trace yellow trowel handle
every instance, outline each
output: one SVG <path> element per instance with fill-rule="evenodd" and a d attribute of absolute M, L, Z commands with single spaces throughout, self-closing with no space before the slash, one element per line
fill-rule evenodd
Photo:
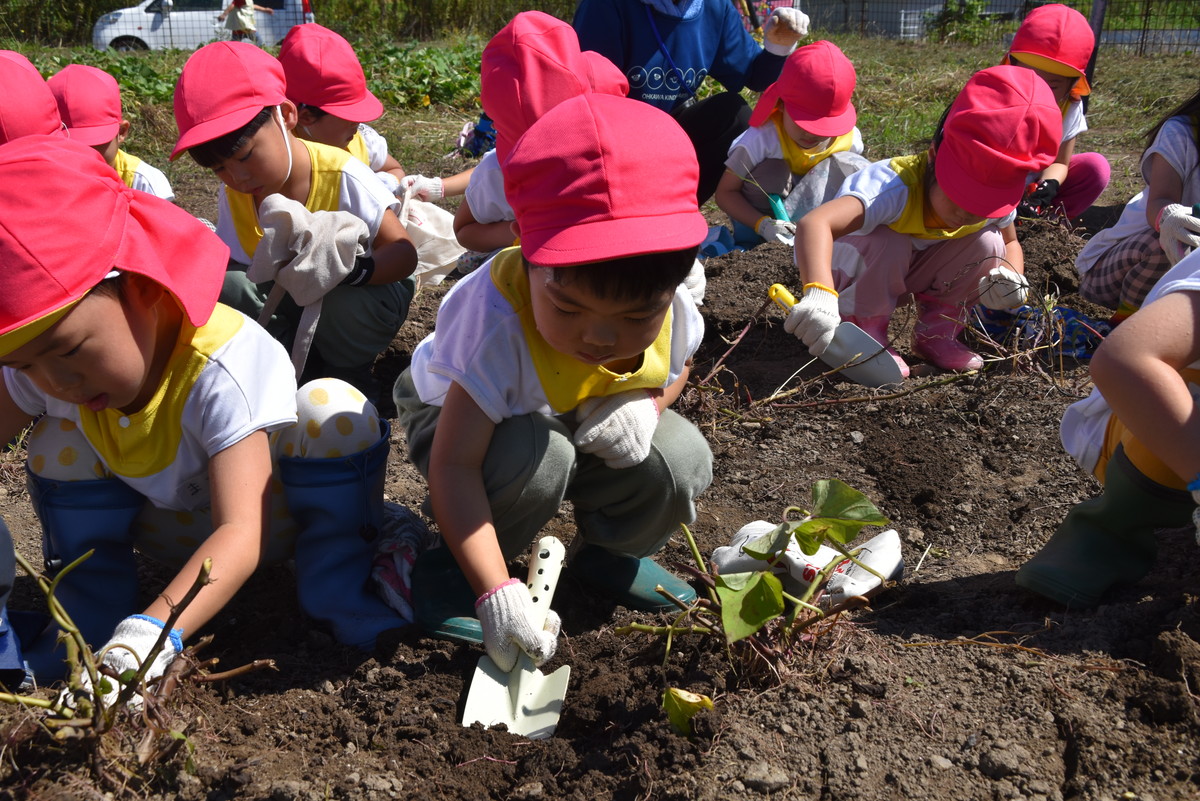
<path fill-rule="evenodd" d="M 769 298 L 786 311 L 788 311 L 795 305 L 796 301 L 794 297 L 791 293 L 784 285 L 776 283 L 770 286 L 768 292 Z"/>

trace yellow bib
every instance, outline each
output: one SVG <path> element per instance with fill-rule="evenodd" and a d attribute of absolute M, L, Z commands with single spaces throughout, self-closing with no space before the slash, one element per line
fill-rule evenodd
<path fill-rule="evenodd" d="M 782 109 L 776 108 L 770 117 L 776 128 L 781 145 L 784 159 L 792 173 L 802 177 L 821 161 L 836 153 L 850 150 L 853 144 L 853 131 L 833 138 L 828 147 L 820 150 L 801 148 L 787 133 L 783 122 Z"/>
<path fill-rule="evenodd" d="M 543 390 L 552 409 L 561 414 L 573 409 L 586 398 L 606 396 L 633 389 L 664 388 L 670 375 L 671 335 L 671 313 L 669 309 L 656 341 L 643 353 L 640 366 L 633 372 L 618 374 L 600 365 L 591 365 L 555 350 L 548 344 L 537 330 L 531 305 L 528 277 L 519 248 L 513 247 L 501 252 L 492 262 L 491 275 L 493 283 L 518 314 L 526 344 Z"/>
<path fill-rule="evenodd" d="M 311 164 L 311 170 L 309 194 L 305 201 L 305 207 L 310 211 L 339 211 L 340 178 L 343 167 L 352 156 L 347 151 L 298 138 L 308 151 Z M 253 196 L 236 191 L 226 186 L 225 191 L 231 216 L 239 242 L 247 256 L 252 257 L 264 233 L 258 223 L 257 210 Z"/>
<path fill-rule="evenodd" d="M 968 236 L 989 224 L 989 220 L 955 229 L 930 229 L 925 226 L 925 176 L 928 166 L 928 152 L 918 154 L 893 158 L 889 165 L 900 177 L 909 190 L 907 203 L 900 218 L 887 226 L 894 231 L 920 239 L 935 240 L 949 240 Z"/>
<path fill-rule="evenodd" d="M 177 456 L 182 435 L 182 415 L 186 401 L 197 379 L 207 364 L 207 354 L 212 353 L 238 332 L 246 318 L 235 310 L 218 303 L 208 322 L 197 330 L 184 316 L 178 338 L 155 394 L 143 409 L 128 416 L 111 407 L 95 413 L 84 407 L 79 407 L 81 430 L 114 473 L 131 478 L 146 477 L 162 471 L 172 464 Z"/>
<path fill-rule="evenodd" d="M 132 188 L 134 179 L 138 168 L 143 161 L 139 158 L 127 153 L 122 150 L 118 150 L 114 162 L 113 167 L 125 185 Z"/>
<path fill-rule="evenodd" d="M 346 147 L 346 150 L 355 158 L 370 168 L 370 155 L 368 151 L 366 143 L 361 131 L 356 131 L 354 136 Z"/>

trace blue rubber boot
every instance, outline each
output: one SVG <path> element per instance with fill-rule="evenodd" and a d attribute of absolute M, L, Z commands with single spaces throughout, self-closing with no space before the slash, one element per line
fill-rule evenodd
<path fill-rule="evenodd" d="M 418 625 L 429 634 L 438 638 L 476 643 L 483 643 L 481 626 L 474 609 L 475 595 L 449 548 L 444 546 L 425 551 L 418 557 L 413 567 L 411 576 L 414 614 Z"/>
<path fill-rule="evenodd" d="M 43 530 L 43 550 L 48 574 L 53 575 L 90 550 L 94 553 L 59 580 L 56 596 L 87 642 L 94 647 L 102 646 L 122 619 L 139 611 L 137 570 L 133 549 L 132 525 L 146 503 L 145 496 L 116 478 L 76 481 L 60 481 L 43 478 L 27 471 L 27 483 L 33 505 Z M 43 681 L 62 672 L 65 650 L 54 643 L 56 630 L 52 625 L 36 642 L 27 644 L 25 656 L 34 672 Z"/>
<path fill-rule="evenodd" d="M 17 691 L 25 681 L 25 667 L 19 639 L 9 622 L 7 611 L 7 601 L 15 580 L 16 562 L 10 533 L 4 521 L 0 518 L 0 688 L 7 691 Z"/>
<path fill-rule="evenodd" d="M 613 552 L 593 544 L 584 544 L 575 554 L 568 565 L 572 575 L 622 606 L 632 609 L 653 612 L 678 611 L 679 607 L 656 591 L 659 585 L 685 605 L 696 601 L 697 593 L 691 585 L 663 568 L 649 557 L 641 558 Z"/>
<path fill-rule="evenodd" d="M 383 523 L 383 484 L 388 453 L 390 425 L 381 419 L 381 439 L 366 450 L 349 456 L 318 459 L 287 457 L 279 458 L 279 474 L 291 514 L 299 527 L 294 554 L 299 604 L 308 615 L 330 626 L 338 642 L 371 651 L 379 633 L 406 625 L 403 619 L 377 596 L 369 585 L 375 541 Z"/>

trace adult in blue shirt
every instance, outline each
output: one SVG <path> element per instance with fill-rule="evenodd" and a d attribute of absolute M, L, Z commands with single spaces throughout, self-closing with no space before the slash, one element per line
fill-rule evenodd
<path fill-rule="evenodd" d="M 580 0 L 573 22 L 582 49 L 597 51 L 614 62 L 629 77 L 630 96 L 672 113 L 694 143 L 700 167 L 698 199 L 701 204 L 711 197 L 724 170 L 730 144 L 747 128 L 751 110 L 738 93 L 744 86 L 754 91 L 762 91 L 778 78 L 785 60 L 808 29 L 808 16 L 796 8 L 780 8 L 773 11 L 764 24 L 764 46 L 760 46 L 746 30 L 736 6 L 728 0 Z M 695 94 L 706 76 L 717 80 L 727 91 L 699 100 Z"/>

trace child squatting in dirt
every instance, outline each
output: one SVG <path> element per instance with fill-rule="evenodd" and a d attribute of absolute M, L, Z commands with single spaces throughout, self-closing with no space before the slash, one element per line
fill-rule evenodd
<path fill-rule="evenodd" d="M 1025 301 L 1028 284 L 1023 275 L 1023 255 L 1013 224 L 1028 174 L 1050 164 L 1059 148 L 1062 118 L 1048 85 L 1031 70 L 999 65 L 974 74 L 949 108 L 927 152 L 878 161 L 848 178 L 836 197 L 798 220 L 794 253 L 804 293 L 786 318 L 785 326 L 818 357 L 828 349 L 843 318 L 856 324 L 882 344 L 888 343 L 888 324 L 900 298 L 911 293 L 919 309 L 912 345 L 915 354 L 946 370 L 980 369 L 983 360 L 957 340 L 966 323 L 966 306 L 978 302 L 996 309 L 1016 308 Z M 888 352 L 904 377 L 910 373 L 906 361 L 889 346 Z"/>
<path fill-rule="evenodd" d="M 523 553 L 566 498 L 574 503 L 578 531 L 567 567 L 580 581 L 627 607 L 648 610 L 675 608 L 654 590 L 658 584 L 685 603 L 696 599 L 695 589 L 648 558 L 697 515 L 693 499 L 711 483 L 712 453 L 699 429 L 669 408 L 683 388 L 703 332 L 702 320 L 683 282 L 708 229 L 696 203 L 697 162 L 688 138 L 669 115 L 637 100 L 592 93 L 562 101 L 518 139 L 502 168 L 522 245 L 505 250 L 452 288 L 439 307 L 436 330 L 416 347 L 411 367 L 395 382 L 394 398 L 407 434 L 412 461 L 428 479 L 432 509 L 447 546 L 424 552 L 412 570 L 417 621 L 435 634 L 483 642 L 488 654 L 502 670 L 513 667 L 519 646 L 541 663 L 555 652 L 558 616 L 550 615 L 544 627 L 531 621 L 531 597 L 523 581 L 509 577 L 508 561 Z"/>
<path fill-rule="evenodd" d="M 217 302 L 229 251 L 203 223 L 167 201 L 127 187 L 94 149 L 59 136 L 27 136 L 0 148 L 0 206 L 7 210 L 0 236 L 0 361 L 0 434 L 7 442 L 37 419 L 27 441 L 28 490 L 41 525 L 48 569 L 59 569 L 94 551 L 59 582 L 56 596 L 93 647 L 117 641 L 133 650 L 113 649 L 104 658 L 118 673 L 145 660 L 173 610 L 211 558 L 211 580 L 182 613 L 146 679 L 160 675 L 191 636 L 229 601 L 261 562 L 294 558 L 299 605 L 344 643 L 370 649 L 379 633 L 404 622 L 367 587 L 373 553 L 369 537 L 383 525 L 382 483 L 389 446 L 388 426 L 359 392 L 337 379 L 318 379 L 297 391 L 287 353 L 264 330 L 236 311 Z M 43 683 L 64 672 L 54 624 L 22 644 L 25 658 Z M 134 548 L 179 570 L 148 606 L 141 606 Z M 64 206 L 79 214 L 75 225 L 60 225 Z"/>
<path fill-rule="evenodd" d="M 1200 390 L 1200 255 L 1192 253 L 1166 273 L 1146 298 L 1146 305 L 1113 330 L 1097 350 L 1090 365 L 1095 387 L 1089 397 L 1068 407 L 1061 423 L 1062 444 L 1082 468 L 1101 480 L 1104 492 L 1073 507 L 1046 545 L 1017 571 L 1016 584 L 1074 609 L 1095 606 L 1110 587 L 1138 581 L 1149 573 L 1158 553 L 1155 529 L 1184 527 L 1192 519 L 1200 526 L 1200 431 L 1196 411 Z"/>

